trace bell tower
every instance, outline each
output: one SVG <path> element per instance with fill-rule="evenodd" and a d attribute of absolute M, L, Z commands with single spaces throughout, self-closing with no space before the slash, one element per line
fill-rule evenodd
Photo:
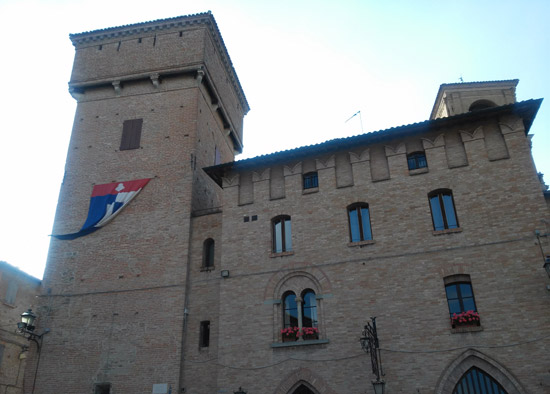
<path fill-rule="evenodd" d="M 516 87 L 520 80 L 510 80 L 445 84 L 441 85 L 431 114 L 430 119 L 452 116 L 481 109 L 516 103 Z"/>
<path fill-rule="evenodd" d="M 41 298 L 40 319 L 51 331 L 43 346 L 35 392 L 100 392 L 163 392 L 163 387 L 177 387 L 182 357 L 182 348 L 192 217 L 197 213 L 221 206 L 219 188 L 202 172 L 203 167 L 233 160 L 243 147 L 243 118 L 249 107 L 213 16 L 209 12 L 69 35 L 76 51 L 69 89 L 77 104 L 63 182 L 61 186 L 53 234 L 64 234 L 76 232 L 85 221 L 93 185 L 147 178 L 152 179 L 136 198 L 113 220 L 99 231 L 71 240 L 51 239 Z"/>

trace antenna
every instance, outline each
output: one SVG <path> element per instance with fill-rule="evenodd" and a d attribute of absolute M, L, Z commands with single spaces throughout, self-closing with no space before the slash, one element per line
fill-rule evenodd
<path fill-rule="evenodd" d="M 462 75 L 459 77 L 460 82 L 463 83 L 464 81 Z"/>
<path fill-rule="evenodd" d="M 357 115 L 359 115 L 361 128 L 361 133 L 364 133 L 362 121 L 361 111 L 359 110 L 346 120 L 345 123 L 346 123 Z"/>

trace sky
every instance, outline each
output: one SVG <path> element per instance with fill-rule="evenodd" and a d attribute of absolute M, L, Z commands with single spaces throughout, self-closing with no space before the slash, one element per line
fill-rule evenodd
<path fill-rule="evenodd" d="M 38 278 L 43 275 L 76 104 L 67 91 L 74 53 L 68 34 L 208 11 L 214 15 L 251 108 L 244 122 L 244 152 L 237 159 L 245 158 L 352 135 L 428 120 L 440 83 L 519 79 L 516 99 L 546 98 L 531 129 L 533 136 L 533 153 L 538 171 L 547 174 L 546 181 L 550 183 L 550 9 L 550 0 L 427 1 L 369 0 L 310 1 L 218 0 L 157 0 L 153 3 L 122 0 L 0 0 L 0 74 L 1 78 L 0 115 L 0 259 Z M 346 122 L 357 110 L 362 114 Z"/>

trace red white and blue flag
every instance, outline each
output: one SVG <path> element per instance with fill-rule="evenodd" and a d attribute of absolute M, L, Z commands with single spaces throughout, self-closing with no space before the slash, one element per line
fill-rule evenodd
<path fill-rule="evenodd" d="M 97 185 L 93 187 L 87 219 L 82 228 L 76 233 L 60 235 L 52 235 L 59 239 L 71 240 L 86 235 L 99 229 L 111 221 L 147 184 L 151 178 L 137 180 Z"/>

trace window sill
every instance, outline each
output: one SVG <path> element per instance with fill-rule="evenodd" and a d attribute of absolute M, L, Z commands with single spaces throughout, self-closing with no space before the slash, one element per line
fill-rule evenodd
<path fill-rule="evenodd" d="M 458 233 L 462 232 L 462 229 L 460 228 L 456 228 L 452 229 L 436 230 L 431 231 L 434 236 L 445 234 Z"/>
<path fill-rule="evenodd" d="M 280 342 L 272 343 L 270 346 L 273 348 L 280 348 L 289 347 L 304 346 L 315 345 L 326 344 L 330 343 L 328 339 L 319 339 L 315 340 L 302 340 L 290 342 Z"/>
<path fill-rule="evenodd" d="M 456 333 L 476 332 L 483 331 L 483 327 L 481 325 L 477 326 L 465 326 L 453 328 L 451 328 L 451 333 L 455 334 Z"/>
<path fill-rule="evenodd" d="M 420 168 L 409 170 L 409 175 L 411 176 L 426 173 L 430 172 L 429 171 L 428 167 L 422 167 L 424 168 Z"/>
<path fill-rule="evenodd" d="M 363 240 L 365 241 L 354 242 L 350 242 L 348 243 L 348 247 L 363 247 L 377 243 L 374 241 L 376 240 Z"/>
<path fill-rule="evenodd" d="M 308 194 L 315 193 L 319 191 L 319 188 L 318 187 L 314 187 L 314 188 L 303 189 L 302 194 Z"/>
<path fill-rule="evenodd" d="M 209 272 L 214 270 L 215 268 L 215 266 L 211 266 L 207 267 L 201 267 L 200 271 L 203 272 Z"/>
<path fill-rule="evenodd" d="M 288 252 L 272 253 L 270 254 L 270 258 L 282 257 L 294 255 L 294 252 L 292 251 L 286 251 Z"/>

